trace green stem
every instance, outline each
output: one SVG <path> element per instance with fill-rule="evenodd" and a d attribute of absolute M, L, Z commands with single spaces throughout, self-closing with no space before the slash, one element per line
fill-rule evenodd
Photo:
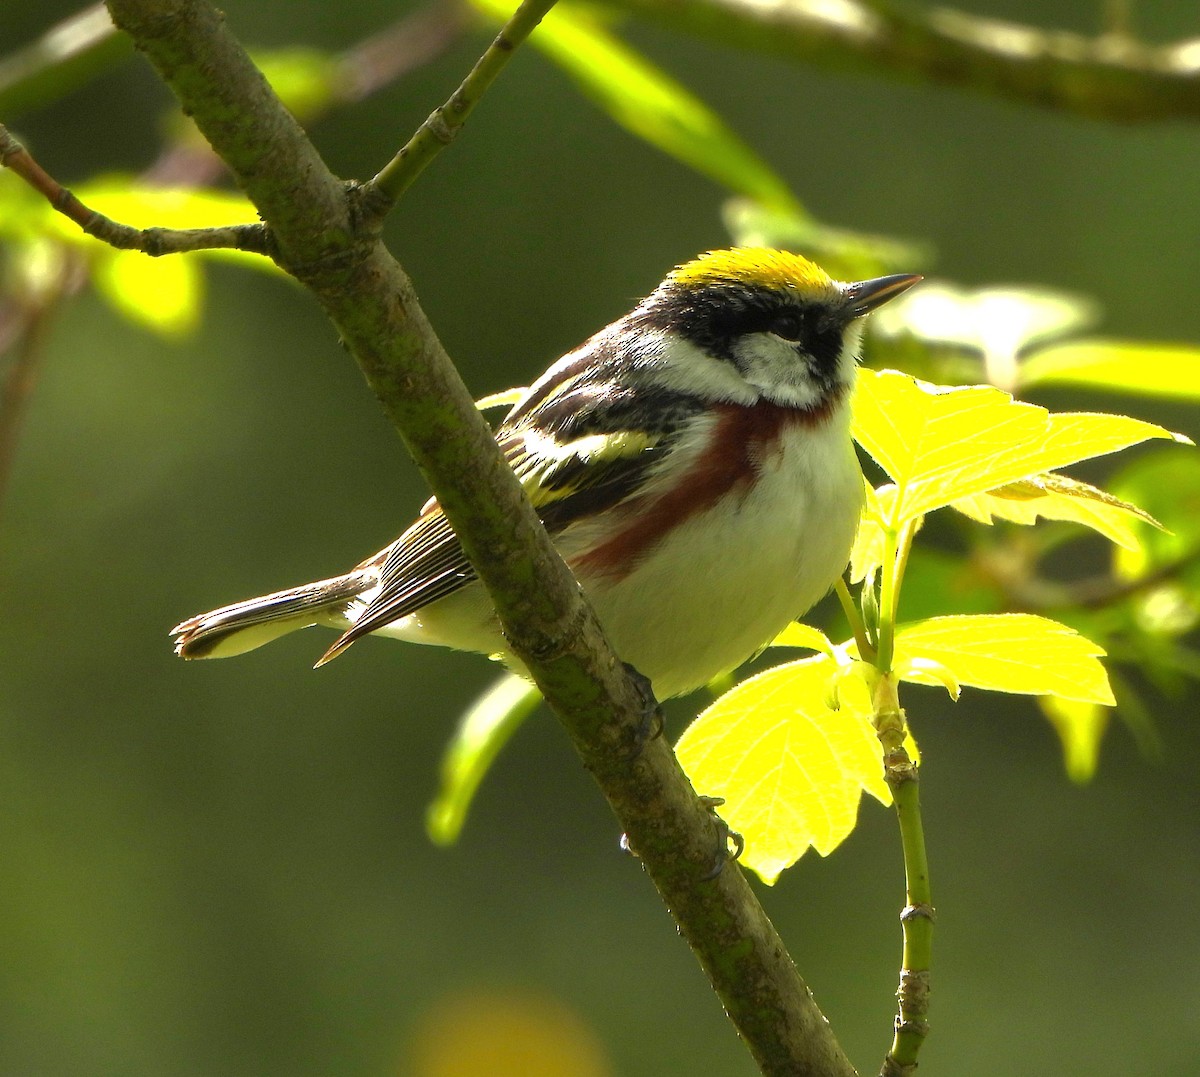
<path fill-rule="evenodd" d="M 899 533 L 894 566 L 894 575 L 892 595 L 892 605 L 890 611 L 891 619 L 893 624 L 898 623 L 899 609 L 899 603 L 905 571 L 916 533 L 920 525 L 920 517 L 906 521 Z"/>
<path fill-rule="evenodd" d="M 930 990 L 930 972 L 934 911 L 919 799 L 919 774 L 905 747 L 905 716 L 899 705 L 895 676 L 888 674 L 881 677 L 876 691 L 874 720 L 884 752 L 885 777 L 892 793 L 900 829 L 906 880 L 906 904 L 901 914 L 903 950 L 897 997 L 899 1006 L 893 1041 L 881 1068 L 881 1077 L 907 1077 L 916 1070 L 918 1053 L 928 1033 L 927 1016 Z"/>
<path fill-rule="evenodd" d="M 844 577 L 840 577 L 835 581 L 834 589 L 851 629 L 861 658 L 869 663 L 875 659 L 875 650 L 869 639 L 865 623 L 854 601 Z M 867 585 L 865 580 L 863 586 Z"/>
<path fill-rule="evenodd" d="M 876 665 L 880 672 L 884 674 L 890 673 L 894 651 L 894 629 L 895 623 L 894 612 L 896 600 L 896 566 L 898 542 L 898 533 L 890 528 L 885 531 L 884 552 L 882 557 L 878 617 L 878 651 Z"/>
<path fill-rule="evenodd" d="M 885 544 L 881 567 L 879 606 L 879 644 L 876 664 L 881 673 L 890 673 L 894 655 L 894 639 L 902 583 L 913 541 L 920 524 L 920 518 L 904 522 L 897 530 L 889 529 L 885 531 Z"/>
<path fill-rule="evenodd" d="M 554 4 L 556 0 L 524 0 L 460 85 L 444 104 L 435 109 L 407 143 L 370 182 L 369 187 L 380 195 L 386 208 L 390 208 L 431 162 L 454 138 L 484 93 L 512 57 L 518 46 L 524 42 Z"/>

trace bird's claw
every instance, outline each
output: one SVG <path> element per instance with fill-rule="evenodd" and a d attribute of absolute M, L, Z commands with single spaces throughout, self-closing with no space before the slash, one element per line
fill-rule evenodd
<path fill-rule="evenodd" d="M 737 861 L 743 853 L 745 844 L 742 835 L 732 829 L 714 810 L 726 802 L 723 797 L 699 795 L 699 800 L 715 821 L 718 840 L 717 852 L 712 867 L 701 877 L 701 881 L 711 881 L 719 876 L 726 862 L 730 860 Z M 622 833 L 620 839 L 620 847 L 623 852 L 637 856 L 627 833 Z"/>
<path fill-rule="evenodd" d="M 711 881 L 720 875 L 727 861 L 737 861 L 744 851 L 745 843 L 741 834 L 731 829 L 726 821 L 715 810 L 726 802 L 723 797 L 700 795 L 699 800 L 712 816 L 716 824 L 718 844 L 713 864 L 707 872 L 702 876 L 701 881 Z"/>
<path fill-rule="evenodd" d="M 661 707 L 654 694 L 653 688 L 649 679 L 629 663 L 624 663 L 625 669 L 629 675 L 638 693 L 641 707 L 641 716 L 634 733 L 634 743 L 629 755 L 629 762 L 636 761 L 642 754 L 647 744 L 661 735 L 663 731 L 664 721 Z"/>

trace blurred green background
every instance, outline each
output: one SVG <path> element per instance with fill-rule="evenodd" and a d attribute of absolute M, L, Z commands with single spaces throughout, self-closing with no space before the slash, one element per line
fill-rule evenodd
<path fill-rule="evenodd" d="M 343 570 L 396 535 L 427 493 L 328 324 L 299 288 L 233 267 L 216 268 L 201 331 L 175 345 L 135 330 L 86 293 L 56 322 L 0 520 L 0 1067 L 3 1075 L 449 1075 L 446 1048 L 507 1040 L 517 1060 L 475 1072 L 645 1076 L 678 1073 L 749 1075 L 756 1071 L 636 862 L 618 852 L 618 828 L 555 725 L 542 711 L 522 729 L 486 781 L 459 846 L 432 848 L 422 820 L 456 716 L 497 674 L 480 658 L 371 640 L 314 674 L 324 637 L 305 632 L 234 662 L 184 664 L 173 657 L 165 631 L 195 611 Z M 1098 779 L 1082 789 L 1065 780 L 1059 746 L 1032 704 L 968 692 L 958 706 L 916 689 L 909 704 L 925 759 L 922 787 L 938 907 L 933 1028 L 921 1073 L 1200 1074 L 1200 771 L 1196 700 L 1155 700 L 1168 755 L 1148 764 L 1118 726 L 1105 741 Z M 1200 129 L 1184 123 L 1125 128 L 1075 120 L 964 93 L 803 69 L 629 23 L 622 32 L 713 105 L 826 222 L 931 241 L 939 274 L 969 284 L 1045 284 L 1096 297 L 1109 335 L 1200 342 Z M 455 144 L 419 182 L 390 221 L 387 234 L 449 350 L 478 396 L 518 383 L 629 306 L 678 261 L 725 242 L 719 189 L 620 131 L 532 49 L 517 57 Z M 903 890 L 894 818 L 872 801 L 850 841 L 827 861 L 810 854 L 762 898 L 856 1066 L 873 1073 L 890 1038 Z M 158 145 L 167 94 L 133 58 L 58 104 L 6 120 L 63 182 L 149 165 Z M 488 36 L 480 31 L 396 85 L 314 127 L 315 142 L 341 175 L 369 177 L 459 80 Z M 248 44 L 347 47 L 403 10 L 377 0 L 229 2 L 229 24 Z M 970 9 L 1091 33 L 1099 3 L 998 0 Z M 0 41 L 14 48 L 74 9 L 52 0 L 0 7 Z M 1136 5 L 1137 28 L 1151 42 L 1200 32 L 1192 7 L 1159 0 Z M 1200 438 L 1195 411 L 1145 402 L 1130 410 Z M 1130 407 L 1126 402 L 1057 394 L 1053 407 Z"/>

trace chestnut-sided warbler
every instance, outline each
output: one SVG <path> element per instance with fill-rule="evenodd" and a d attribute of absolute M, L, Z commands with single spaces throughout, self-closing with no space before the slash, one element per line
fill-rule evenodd
<path fill-rule="evenodd" d="M 675 269 L 636 307 L 560 359 L 527 390 L 496 431 L 498 442 L 567 563 L 587 594 L 617 654 L 649 679 L 659 699 L 686 693 L 746 660 L 825 593 L 847 563 L 863 500 L 863 481 L 851 442 L 849 405 L 862 317 L 921 279 L 909 274 L 841 284 L 801 256 L 769 249 L 741 248 L 709 252 Z M 189 619 L 172 630 L 179 656 L 194 658 L 234 656 L 297 629 L 320 623 L 343 632 L 317 664 L 324 664 L 368 632 L 504 656 L 506 647 L 494 610 L 437 502 L 430 500 L 415 523 L 390 545 L 342 576 L 252 599 Z"/>

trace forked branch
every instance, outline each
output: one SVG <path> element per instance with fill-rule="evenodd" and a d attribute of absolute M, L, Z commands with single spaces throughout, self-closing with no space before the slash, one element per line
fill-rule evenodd
<path fill-rule="evenodd" d="M 191 229 L 148 228 L 138 229 L 115 221 L 85 205 L 80 199 L 46 172 L 4 125 L 0 123 L 0 165 L 17 174 L 45 197 L 54 209 L 76 223 L 86 233 L 114 248 L 139 251 L 154 256 L 210 249 L 236 249 L 269 256 L 271 246 L 269 233 L 265 225 L 258 223 Z"/>

